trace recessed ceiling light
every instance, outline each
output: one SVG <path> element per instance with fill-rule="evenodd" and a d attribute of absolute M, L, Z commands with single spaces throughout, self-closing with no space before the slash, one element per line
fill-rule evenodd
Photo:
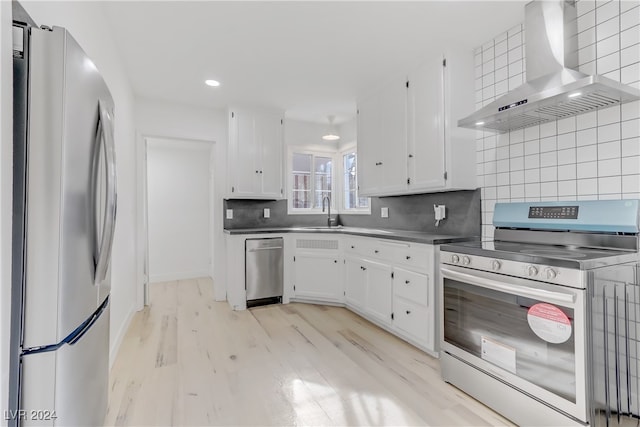
<path fill-rule="evenodd" d="M 486 123 L 483 121 L 478 121 L 480 122 L 476 122 L 475 125 L 478 126 L 484 125 Z"/>
<path fill-rule="evenodd" d="M 577 97 L 583 94 L 581 93 L 583 92 L 576 92 L 569 94 L 568 97 L 571 98 Z"/>
<path fill-rule="evenodd" d="M 220 83 L 218 81 L 209 79 L 210 80 L 205 80 L 205 84 L 212 87 L 216 87 L 220 86 Z"/>

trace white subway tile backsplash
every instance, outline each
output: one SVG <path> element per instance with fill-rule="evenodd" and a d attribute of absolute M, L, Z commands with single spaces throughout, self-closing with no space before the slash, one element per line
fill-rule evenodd
<path fill-rule="evenodd" d="M 622 156 L 633 156 L 640 155 L 640 138 L 632 138 L 628 139 L 624 139 L 621 141 L 622 151 Z"/>
<path fill-rule="evenodd" d="M 597 145 L 586 145 L 588 146 L 577 147 L 576 159 L 578 163 L 593 161 L 597 160 L 598 156 L 597 155 L 598 151 L 597 150 Z"/>
<path fill-rule="evenodd" d="M 549 167 L 541 167 L 540 170 L 540 181 L 543 182 L 557 181 L 557 166 L 551 166 Z"/>
<path fill-rule="evenodd" d="M 614 123 L 604 126 L 600 126 L 597 128 L 598 132 L 598 143 L 617 140 L 621 139 L 620 138 L 620 123 Z"/>
<path fill-rule="evenodd" d="M 602 160 L 614 158 L 619 158 L 621 155 L 621 145 L 620 141 L 610 141 L 612 142 L 600 143 L 598 145 L 598 159 Z"/>
<path fill-rule="evenodd" d="M 621 118 L 621 109 L 619 105 L 616 106 L 598 110 L 597 115 L 598 125 L 602 126 L 618 122 L 620 122 Z"/>
<path fill-rule="evenodd" d="M 557 146 L 559 150 L 569 148 L 576 147 L 576 133 L 574 132 L 569 132 L 571 133 L 560 134 L 558 135 L 557 140 Z"/>
<path fill-rule="evenodd" d="M 595 9 L 595 0 L 581 0 L 576 3 L 577 13 L 578 16 L 584 15 L 584 14 L 589 12 Z"/>
<path fill-rule="evenodd" d="M 559 150 L 558 149 L 557 155 L 557 159 L 558 165 L 574 164 L 576 163 L 576 149 L 574 148 L 569 148 L 571 149 Z"/>
<path fill-rule="evenodd" d="M 634 83 L 640 80 L 640 63 L 637 63 L 621 68 L 621 82 L 625 84 L 629 84 Z"/>
<path fill-rule="evenodd" d="M 597 24 L 596 29 L 596 41 L 599 41 L 617 34 L 621 31 L 620 30 L 619 19 L 613 18 L 615 19 L 610 19 L 602 23 Z"/>
<path fill-rule="evenodd" d="M 563 200 L 588 200 L 640 196 L 640 100 L 632 103 L 599 110 L 503 134 L 477 131 L 477 170 L 482 188 L 484 237 L 492 237 L 494 229 L 491 224 L 495 202 Z M 606 2 L 586 0 L 576 2 L 578 10 L 578 55 L 579 69 L 590 74 L 598 74 L 640 88 L 640 6 L 638 1 L 613 0 Z M 475 57 L 477 105 L 486 105 L 499 96 L 520 86 L 525 80 L 525 58 L 526 29 L 518 25 L 475 50 L 482 55 Z"/>
<path fill-rule="evenodd" d="M 596 8 L 595 12 L 596 14 L 596 23 L 600 24 L 617 16 L 620 12 L 619 7 L 619 1 L 611 1 Z"/>
<path fill-rule="evenodd" d="M 640 174 L 634 175 L 622 176 L 622 193 L 635 193 L 640 192 Z"/>
<path fill-rule="evenodd" d="M 622 191 L 621 176 L 615 176 L 613 177 L 604 177 L 598 178 L 598 195 L 613 194 L 620 194 Z"/>
<path fill-rule="evenodd" d="M 612 158 L 614 159 L 600 160 L 598 162 L 598 177 L 616 176 L 621 174 L 621 162 L 620 158 Z"/>
<path fill-rule="evenodd" d="M 577 195 L 597 195 L 598 191 L 598 182 L 597 178 L 592 178 L 590 179 L 582 179 L 577 181 Z"/>
<path fill-rule="evenodd" d="M 625 48 L 621 51 L 621 57 L 620 64 L 621 62 L 621 67 L 625 67 L 636 63 L 640 61 L 640 44 L 636 44 Z"/>
<path fill-rule="evenodd" d="M 559 181 L 572 179 L 576 179 L 577 175 L 576 164 L 568 164 L 566 165 L 558 166 L 558 179 Z"/>
<path fill-rule="evenodd" d="M 570 196 L 575 197 L 577 190 L 577 183 L 575 179 L 571 180 L 561 181 L 558 182 L 558 196 L 562 197 L 563 196 L 569 197 Z"/>
<path fill-rule="evenodd" d="M 596 44 L 591 44 L 587 46 L 578 50 L 578 64 L 580 65 L 595 61 L 596 57 Z"/>
<path fill-rule="evenodd" d="M 549 122 L 539 125 L 540 131 L 539 137 L 541 138 L 545 138 L 551 136 L 555 136 L 557 133 L 557 127 L 555 122 Z"/>
<path fill-rule="evenodd" d="M 602 57 L 611 54 L 620 50 L 620 39 L 617 34 L 612 36 L 598 42 L 596 46 L 597 52 L 598 57 Z"/>
<path fill-rule="evenodd" d="M 622 138 L 625 139 L 632 138 L 640 136 L 640 118 L 638 118 L 633 120 L 629 120 L 622 122 Z"/>
<path fill-rule="evenodd" d="M 542 138 L 540 140 L 540 152 L 543 153 L 552 151 L 556 151 L 558 149 L 557 142 L 557 138 L 555 135 L 550 137 Z"/>
<path fill-rule="evenodd" d="M 557 121 L 557 130 L 558 134 L 563 134 L 576 131 L 576 117 L 574 116 L 575 117 L 570 117 L 563 119 Z M 574 136 L 574 142 L 575 140 L 575 134 Z"/>
<path fill-rule="evenodd" d="M 632 27 L 621 32 L 620 36 L 620 40 L 621 48 L 624 48 L 640 43 L 640 25 L 635 25 L 637 26 Z"/>
<path fill-rule="evenodd" d="M 596 178 L 598 175 L 598 164 L 596 160 L 591 162 L 579 163 L 577 165 L 577 179 L 592 178 Z"/>
<path fill-rule="evenodd" d="M 640 156 L 632 156 L 628 157 L 622 157 L 622 175 L 636 174 L 640 174 Z"/>
<path fill-rule="evenodd" d="M 637 0 L 619 0 L 620 2 L 620 9 L 621 13 L 622 13 L 639 5 Z"/>
<path fill-rule="evenodd" d="M 599 57 L 596 62 L 596 68 L 598 74 L 603 74 L 620 68 L 620 55 L 619 51 L 614 53 L 603 57 Z"/>
<path fill-rule="evenodd" d="M 640 24 L 640 5 L 634 8 L 626 11 L 620 15 L 620 29 L 625 30 L 634 26 Z"/>
<path fill-rule="evenodd" d="M 545 198 L 550 197 L 557 197 L 558 195 L 558 182 L 545 182 L 541 183 L 540 188 L 541 197 Z M 549 200 L 554 200 L 552 199 L 546 199 Z"/>

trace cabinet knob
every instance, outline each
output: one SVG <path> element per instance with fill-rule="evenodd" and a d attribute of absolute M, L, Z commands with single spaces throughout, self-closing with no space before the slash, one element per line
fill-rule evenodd
<path fill-rule="evenodd" d="M 334 259 L 334 263 L 337 263 L 339 261 L 335 260 Z"/>
<path fill-rule="evenodd" d="M 414 156 L 411 154 L 408 155 L 409 158 L 413 158 Z"/>
<path fill-rule="evenodd" d="M 259 173 L 258 169 L 257 171 L 256 169 L 255 173 Z"/>
<path fill-rule="evenodd" d="M 384 163 L 382 162 L 376 162 L 375 165 L 378 166 L 382 165 Z"/>
<path fill-rule="evenodd" d="M 407 255 L 406 258 L 408 260 L 412 259 L 411 258 L 411 256 Z"/>
<path fill-rule="evenodd" d="M 366 267 L 361 267 L 363 271 L 366 271 Z"/>
<path fill-rule="evenodd" d="M 260 170 L 259 173 L 262 174 L 263 172 L 264 171 Z"/>
<path fill-rule="evenodd" d="M 351 245 L 351 249 L 354 249 L 356 247 L 353 245 Z"/>
<path fill-rule="evenodd" d="M 408 315 L 412 313 L 411 312 L 410 310 L 406 310 L 406 314 Z"/>
<path fill-rule="evenodd" d="M 377 253 L 375 254 L 379 253 L 379 250 L 374 250 L 374 253 Z"/>
<path fill-rule="evenodd" d="M 406 285 L 410 284 L 410 281 L 409 280 L 405 280 L 405 284 L 408 284 Z"/>

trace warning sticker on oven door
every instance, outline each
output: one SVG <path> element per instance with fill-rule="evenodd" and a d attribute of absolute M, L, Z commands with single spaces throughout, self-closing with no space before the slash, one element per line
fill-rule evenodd
<path fill-rule="evenodd" d="M 527 316 L 528 323 L 533 332 L 542 339 L 550 343 L 558 344 L 567 341 L 571 336 L 572 332 L 572 328 L 570 320 L 562 310 L 555 306 L 547 303 L 538 303 L 529 308 Z"/>

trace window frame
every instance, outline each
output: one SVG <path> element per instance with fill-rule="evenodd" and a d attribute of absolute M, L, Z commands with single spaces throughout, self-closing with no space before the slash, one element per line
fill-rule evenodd
<path fill-rule="evenodd" d="M 358 164 L 357 147 L 356 143 L 352 142 L 341 147 L 340 148 L 337 154 L 339 159 L 340 169 L 340 181 L 339 179 L 340 194 L 339 213 L 351 215 L 354 214 L 371 214 L 371 198 L 367 197 L 368 201 L 368 205 L 366 208 L 362 207 L 358 208 L 346 208 L 344 199 L 347 190 L 345 187 L 344 178 L 345 174 L 344 165 L 344 156 L 351 153 L 356 153 L 356 169 Z M 360 197 L 358 193 L 358 189 L 356 187 L 356 199 Z"/>
<path fill-rule="evenodd" d="M 335 150 L 294 146 L 289 146 L 287 152 L 287 184 L 288 214 L 323 214 L 321 207 L 303 208 L 297 208 L 293 207 L 293 193 L 294 189 L 293 182 L 293 158 L 294 154 L 303 154 L 312 156 L 311 163 L 312 167 L 310 180 L 311 188 L 311 200 L 315 201 L 315 157 L 324 157 L 331 158 L 332 165 L 331 180 L 332 184 L 331 193 L 331 210 L 336 213 L 339 213 L 336 207 L 336 196 L 342 192 L 336 188 L 336 170 L 337 154 Z"/>

